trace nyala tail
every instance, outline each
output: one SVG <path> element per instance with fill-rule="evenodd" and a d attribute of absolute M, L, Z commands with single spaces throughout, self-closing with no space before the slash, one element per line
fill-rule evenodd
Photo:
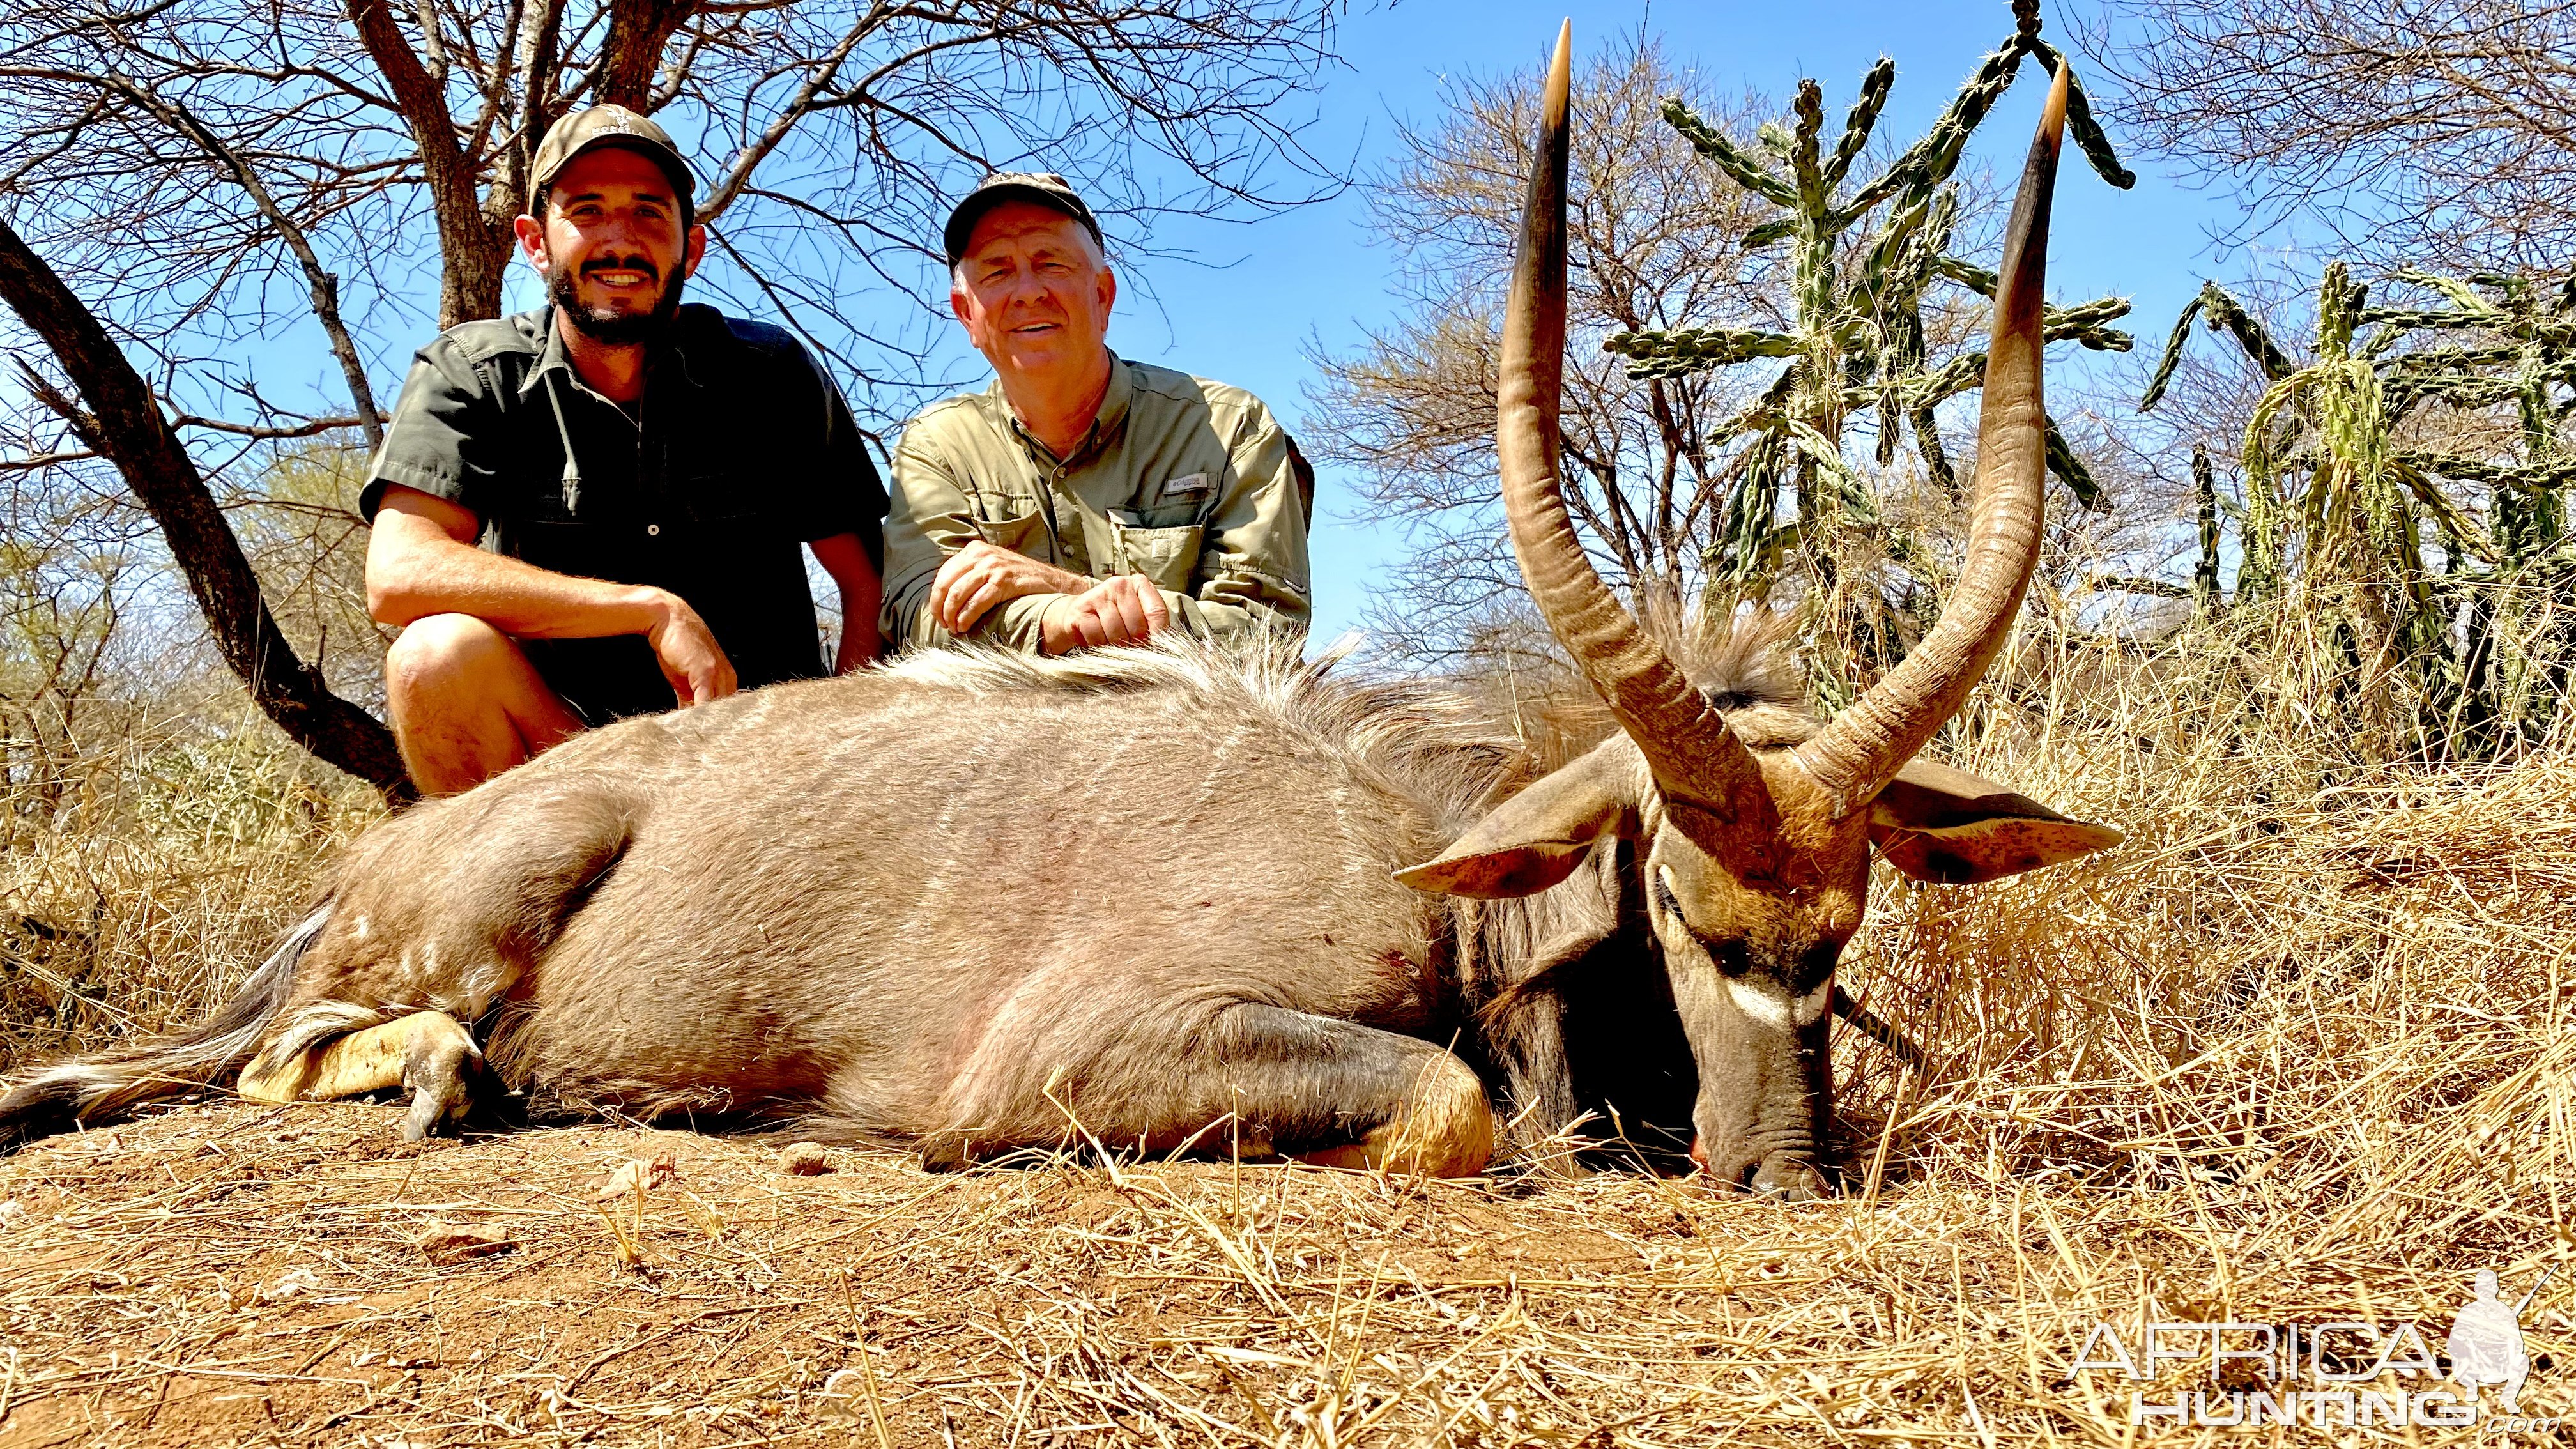
<path fill-rule="evenodd" d="M 175 1097 L 217 1082 L 240 1069 L 290 998 L 297 963 L 319 934 L 331 910 L 327 901 L 298 924 L 234 997 L 193 1029 L 128 1046 L 91 1058 L 60 1063 L 37 1071 L 0 1095 L 0 1154 L 35 1140 L 123 1114 L 143 1103 Z"/>

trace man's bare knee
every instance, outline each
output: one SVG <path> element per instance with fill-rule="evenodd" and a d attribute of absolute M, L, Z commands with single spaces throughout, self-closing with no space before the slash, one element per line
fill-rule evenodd
<path fill-rule="evenodd" d="M 428 795 L 456 794 L 519 764 L 582 728 L 581 721 L 555 696 L 513 639 L 478 617 L 448 612 L 424 617 L 407 626 L 388 652 L 386 670 L 390 722 L 413 781 Z"/>
<path fill-rule="evenodd" d="M 405 627 L 389 649 L 385 665 L 388 691 L 397 700 L 432 696 L 504 664 L 515 647 L 501 632 L 482 619 L 467 614 L 449 613 L 424 616 Z"/>

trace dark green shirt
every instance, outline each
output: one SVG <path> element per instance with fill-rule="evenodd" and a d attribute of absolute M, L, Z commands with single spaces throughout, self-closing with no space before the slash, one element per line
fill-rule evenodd
<path fill-rule="evenodd" d="M 853 533 L 879 562 L 887 495 L 837 388 L 790 333 L 687 304 L 676 314 L 673 341 L 652 359 L 644 396 L 625 408 L 588 389 L 568 364 L 550 308 L 452 328 L 418 352 L 360 502 L 371 522 L 388 483 L 417 489 L 466 508 L 482 522 L 482 547 L 556 572 L 671 590 L 700 613 L 746 688 L 829 672 L 800 544 Z M 590 723 L 672 708 L 677 700 L 641 635 L 520 642 L 532 663 L 565 702 Z"/>

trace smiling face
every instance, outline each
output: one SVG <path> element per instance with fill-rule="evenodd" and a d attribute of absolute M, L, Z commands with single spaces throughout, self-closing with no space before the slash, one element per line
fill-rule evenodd
<path fill-rule="evenodd" d="M 684 278 L 694 270 L 704 251 L 704 228 L 683 226 L 680 202 L 670 178 L 650 157 L 622 147 L 600 146 L 576 156 L 557 175 L 544 200 L 542 221 L 525 215 L 516 220 L 517 235 L 528 261 L 547 278 L 549 296 L 575 328 L 599 342 L 622 346 L 643 342 L 677 309 Z"/>
<path fill-rule="evenodd" d="M 1097 369 L 1105 352 L 1105 337 L 1116 292 L 1116 280 L 1089 232 L 1070 216 L 1034 202 L 1006 201 L 994 206 L 977 221 L 952 278 L 951 306 L 973 343 L 1006 381 L 1082 377 Z"/>

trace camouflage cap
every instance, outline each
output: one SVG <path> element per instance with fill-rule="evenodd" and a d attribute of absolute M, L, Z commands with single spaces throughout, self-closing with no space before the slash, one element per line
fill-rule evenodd
<path fill-rule="evenodd" d="M 993 207 L 1009 200 L 1027 201 L 1053 209 L 1081 223 L 1105 251 L 1105 239 L 1094 214 L 1063 176 L 1053 173 L 1019 172 L 990 173 L 956 205 L 945 226 L 944 237 L 946 260 L 952 268 L 962 259 L 976 222 Z"/>
<path fill-rule="evenodd" d="M 601 104 L 565 115 L 549 129 L 535 156 L 531 184 L 532 197 L 541 199 L 556 177 L 577 155 L 599 146 L 618 146 L 644 154 L 661 166 L 672 181 L 684 206 L 693 202 L 694 176 L 669 135 L 654 122 L 620 104 Z"/>

